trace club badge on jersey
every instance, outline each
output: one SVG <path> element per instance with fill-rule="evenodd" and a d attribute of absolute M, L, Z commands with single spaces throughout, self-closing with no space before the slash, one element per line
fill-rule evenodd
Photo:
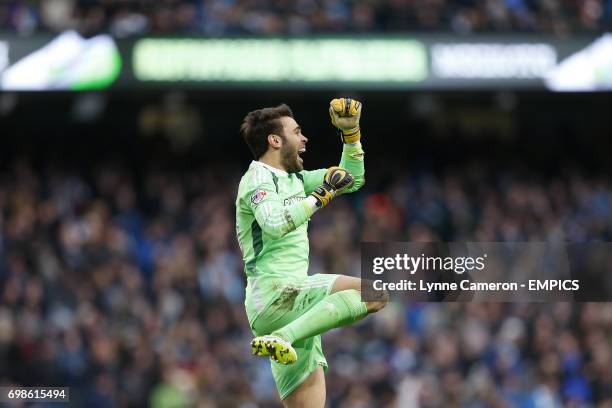
<path fill-rule="evenodd" d="M 267 194 L 265 190 L 259 189 L 257 189 L 251 196 L 251 202 L 256 205 L 260 203 L 266 195 Z"/>

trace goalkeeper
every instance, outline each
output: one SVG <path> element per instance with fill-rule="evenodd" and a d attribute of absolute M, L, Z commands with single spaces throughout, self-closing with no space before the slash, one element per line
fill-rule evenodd
<path fill-rule="evenodd" d="M 313 214 L 327 205 L 337 196 L 358 190 L 364 184 L 364 154 L 360 141 L 361 134 L 359 124 L 362 103 L 348 98 L 331 100 L 329 111 L 332 123 L 338 129 L 343 145 L 342 156 L 338 167 L 308 171 L 304 170 L 302 157 L 308 141 L 287 105 L 260 109 L 250 112 L 242 123 L 241 132 L 255 158 L 240 182 L 236 204 L 237 236 L 243 255 L 247 280 L 245 307 L 251 328 L 256 337 L 250 344 L 254 355 L 270 357 L 273 375 L 283 404 L 288 407 L 323 407 L 325 403 L 325 383 L 323 371 L 327 363 L 322 351 L 320 334 L 334 328 L 351 324 L 384 307 L 386 298 L 370 302 L 362 302 L 360 294 L 361 281 L 357 278 L 330 274 L 307 275 L 309 247 L 307 232 L 308 221 Z"/>

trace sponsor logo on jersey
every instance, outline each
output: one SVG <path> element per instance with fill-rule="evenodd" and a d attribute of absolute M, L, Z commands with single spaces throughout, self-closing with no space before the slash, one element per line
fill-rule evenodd
<path fill-rule="evenodd" d="M 266 195 L 267 194 L 265 190 L 259 189 L 258 189 L 252 194 L 251 198 L 251 202 L 256 205 L 260 203 Z"/>

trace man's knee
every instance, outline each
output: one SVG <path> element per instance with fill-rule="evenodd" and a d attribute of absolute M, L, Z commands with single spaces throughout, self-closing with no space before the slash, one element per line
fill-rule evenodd
<path fill-rule="evenodd" d="M 362 280 L 358 278 L 346 276 L 339 276 L 334 283 L 331 293 L 335 293 L 353 289 L 361 293 L 362 291 Z M 371 295 L 376 297 L 365 302 L 366 304 L 368 314 L 377 312 L 385 307 L 389 300 L 389 293 L 386 291 L 374 291 Z M 371 286 L 371 281 L 365 281 L 366 286 Z M 368 296 L 370 296 L 370 291 L 368 291 Z"/>
<path fill-rule="evenodd" d="M 347 290 L 353 289 L 361 292 L 361 279 L 349 276 L 342 275 L 337 277 L 332 287 L 331 294 L 342 291 Z"/>
<path fill-rule="evenodd" d="M 377 297 L 365 303 L 368 309 L 368 313 L 373 313 L 377 312 L 385 307 L 389 300 L 389 293 L 386 290 L 382 291 L 377 291 L 373 294 Z"/>

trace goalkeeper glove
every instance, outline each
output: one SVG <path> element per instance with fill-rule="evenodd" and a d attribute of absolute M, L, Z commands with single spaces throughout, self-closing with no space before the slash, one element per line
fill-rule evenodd
<path fill-rule="evenodd" d="M 329 112 L 332 124 L 339 129 L 339 134 L 343 143 L 354 143 L 360 140 L 360 130 L 359 123 L 362 105 L 359 101 L 349 98 L 340 98 L 331 100 L 330 105 Z"/>
<path fill-rule="evenodd" d="M 328 169 L 325 175 L 323 184 L 312 192 L 311 194 L 317 201 L 316 203 L 317 207 L 321 208 L 325 206 L 334 198 L 337 193 L 349 188 L 353 186 L 354 182 L 354 177 L 346 170 L 342 168 L 334 166 L 329 168 Z"/>

